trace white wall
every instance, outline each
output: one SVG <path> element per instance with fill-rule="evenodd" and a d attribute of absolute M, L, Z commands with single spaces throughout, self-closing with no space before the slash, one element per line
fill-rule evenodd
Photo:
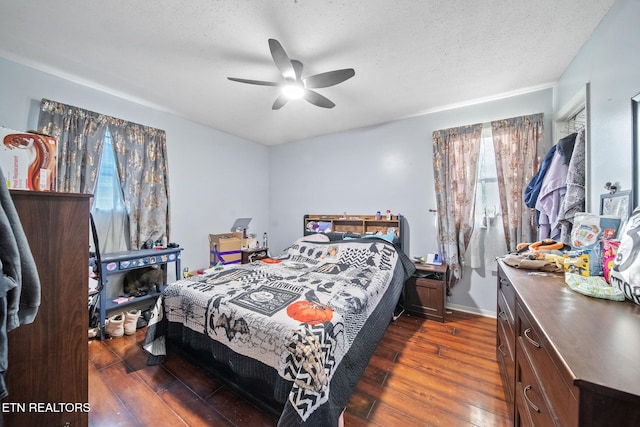
<path fill-rule="evenodd" d="M 182 265 L 194 269 L 208 267 L 209 253 L 208 233 L 228 233 L 236 217 L 253 217 L 249 232 L 263 233 L 268 228 L 268 210 L 269 150 L 265 146 L 220 132 L 163 112 L 32 69 L 0 58 L 0 125 L 17 130 L 36 129 L 40 99 L 46 98 L 142 124 L 166 130 L 169 169 L 171 240 L 183 246 Z"/>
<path fill-rule="evenodd" d="M 436 209 L 432 163 L 432 132 L 440 129 L 542 112 L 545 116 L 545 147 L 551 147 L 552 89 L 548 88 L 526 94 L 401 120 L 380 125 L 320 137 L 271 148 L 270 216 L 271 248 L 275 252 L 284 248 L 303 234 L 303 214 L 338 214 L 344 212 L 358 214 L 371 214 L 388 209 L 406 216 L 408 240 L 404 251 L 410 256 L 424 255 L 437 249 L 435 234 L 435 217 L 428 209 Z M 464 278 L 453 290 L 449 305 L 495 316 L 496 296 L 496 277 L 489 271 L 480 273 L 467 270 Z"/>
<path fill-rule="evenodd" d="M 268 230 L 272 253 L 278 253 L 303 233 L 303 215 L 307 213 L 371 213 L 388 209 L 406 216 L 408 239 L 406 249 L 409 256 L 421 255 L 436 250 L 434 216 L 428 210 L 435 207 L 433 182 L 431 134 L 434 130 L 539 112 L 545 113 L 545 147 L 551 146 L 551 117 L 589 81 L 591 88 L 591 189 L 592 211 L 596 211 L 605 181 L 619 182 L 625 190 L 631 187 L 632 147 L 630 98 L 640 92 L 640 27 L 636 22 L 640 16 L 640 0 L 618 0 L 554 88 L 406 119 L 274 147 L 265 147 L 126 100 L 67 81 L 0 58 L 0 124 L 18 130 L 36 127 L 39 100 L 44 97 L 166 130 L 169 156 L 172 239 L 184 246 L 183 263 L 193 269 L 206 266 L 208 262 L 208 233 L 226 232 L 236 217 L 249 216 L 254 218 L 250 231 L 260 234 Z M 466 272 L 464 278 L 453 290 L 449 306 L 495 315 L 495 277 L 490 272 Z"/>
<path fill-rule="evenodd" d="M 623 190 L 632 189 L 632 127 L 631 98 L 640 92 L 640 0 L 618 0 L 613 6 L 558 82 L 555 92 L 554 112 L 566 104 L 586 83 L 590 83 L 591 98 L 590 103 L 590 134 L 591 138 L 590 159 L 590 205 L 588 211 L 599 212 L 600 194 L 605 193 L 604 184 L 608 182 L 618 182 Z"/>
<path fill-rule="evenodd" d="M 424 254 L 435 249 L 434 219 L 427 209 L 435 207 L 431 161 L 431 132 L 438 129 L 539 112 L 545 113 L 545 147 L 556 142 L 551 140 L 552 119 L 586 84 L 590 82 L 590 173 L 588 177 L 590 205 L 587 210 L 597 213 L 605 182 L 618 182 L 624 190 L 632 188 L 633 166 L 631 98 L 640 92 L 640 0 L 618 0 L 567 69 L 553 90 L 543 90 L 529 94 L 431 114 L 381 125 L 312 139 L 272 148 L 270 193 L 271 197 L 270 212 L 273 249 L 283 248 L 302 233 L 302 216 L 306 213 L 369 213 L 388 208 L 407 216 L 410 237 L 407 253 L 411 256 Z M 495 272 L 467 271 L 462 280 L 454 289 L 448 306 L 495 315 Z"/>

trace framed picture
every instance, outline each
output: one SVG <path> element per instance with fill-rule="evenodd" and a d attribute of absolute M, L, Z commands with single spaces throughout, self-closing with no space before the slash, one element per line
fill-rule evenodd
<path fill-rule="evenodd" d="M 600 197 L 601 200 L 600 205 L 600 215 L 611 215 L 619 217 L 623 219 L 623 221 L 628 219 L 632 211 L 632 206 L 633 202 L 632 193 L 629 189 L 628 191 L 621 191 L 611 194 L 602 194 Z"/>

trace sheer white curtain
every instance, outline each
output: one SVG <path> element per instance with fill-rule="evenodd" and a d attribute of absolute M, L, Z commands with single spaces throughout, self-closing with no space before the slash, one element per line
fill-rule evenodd
<path fill-rule="evenodd" d="M 478 175 L 475 195 L 476 199 L 475 204 L 474 228 L 465 256 L 465 265 L 477 271 L 481 275 L 495 263 L 495 258 L 507 253 L 502 224 L 499 190 L 497 180 L 496 160 L 491 127 L 490 123 L 485 123 L 483 127 L 479 155 Z"/>
<path fill-rule="evenodd" d="M 106 253 L 128 250 L 129 232 L 127 212 L 118 176 L 110 133 L 107 131 L 105 137 L 99 168 L 100 173 L 97 181 L 92 212 L 100 241 L 100 253 Z"/>

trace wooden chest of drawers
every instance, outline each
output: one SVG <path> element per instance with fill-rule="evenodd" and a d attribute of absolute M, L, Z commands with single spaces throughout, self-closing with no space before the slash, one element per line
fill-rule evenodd
<path fill-rule="evenodd" d="M 563 275 L 514 269 L 498 261 L 497 324 L 497 357 L 503 377 L 503 386 L 513 414 L 514 426 L 640 426 L 640 307 L 630 302 L 615 302 L 592 298 L 574 292 L 565 285 Z"/>

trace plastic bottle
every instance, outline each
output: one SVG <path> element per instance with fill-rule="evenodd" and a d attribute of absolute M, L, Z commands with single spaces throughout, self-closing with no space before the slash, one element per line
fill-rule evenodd
<path fill-rule="evenodd" d="M 378 211 L 377 210 L 375 218 L 376 220 L 380 220 L 381 218 L 381 213 L 382 212 Z"/>
<path fill-rule="evenodd" d="M 386 218 L 387 220 L 391 220 L 392 219 L 392 215 L 390 210 L 387 210 L 386 213 Z"/>
<path fill-rule="evenodd" d="M 262 246 L 265 248 L 269 247 L 268 246 L 268 237 L 267 232 L 264 232 L 263 237 L 263 242 Z"/>

